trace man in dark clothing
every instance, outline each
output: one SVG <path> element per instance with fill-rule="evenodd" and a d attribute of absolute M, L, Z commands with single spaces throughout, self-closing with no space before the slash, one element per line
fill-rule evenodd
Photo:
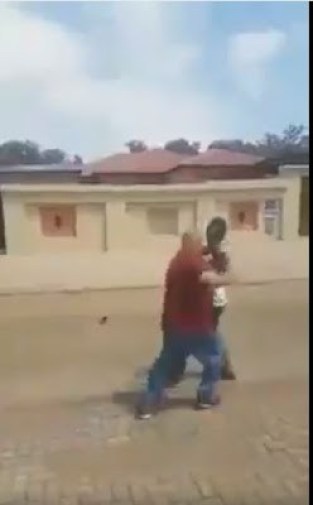
<path fill-rule="evenodd" d="M 225 277 L 218 275 L 208 268 L 208 263 L 203 259 L 201 239 L 196 233 L 184 234 L 181 248 L 170 263 L 166 276 L 162 318 L 162 330 L 166 336 L 163 347 L 159 356 L 150 370 L 147 387 L 142 400 L 138 407 L 137 416 L 142 419 L 150 418 L 153 410 L 161 400 L 163 392 L 167 385 L 168 378 L 171 368 L 176 360 L 186 361 L 190 355 L 194 356 L 203 366 L 201 381 L 198 389 L 196 407 L 202 409 L 211 407 L 219 403 L 217 388 L 220 379 L 221 357 L 221 340 L 215 332 L 213 313 L 213 286 L 226 282 Z"/>

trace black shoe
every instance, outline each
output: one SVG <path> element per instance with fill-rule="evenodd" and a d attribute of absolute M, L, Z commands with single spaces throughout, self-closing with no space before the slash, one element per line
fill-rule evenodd
<path fill-rule="evenodd" d="M 214 397 L 208 398 L 207 395 L 206 395 L 202 393 L 198 393 L 196 402 L 195 406 L 196 410 L 207 410 L 217 406 L 221 403 L 221 399 L 219 395 L 215 395 Z"/>

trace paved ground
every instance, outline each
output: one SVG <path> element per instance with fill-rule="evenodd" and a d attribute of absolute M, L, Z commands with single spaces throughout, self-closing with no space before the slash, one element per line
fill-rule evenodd
<path fill-rule="evenodd" d="M 132 406 L 143 381 L 146 368 L 159 345 L 157 310 L 160 293 L 156 291 L 128 291 L 74 295 L 14 296 L 0 299 L 0 505 L 46 505 L 155 504 L 208 505 L 290 503 L 308 503 L 308 319 L 307 282 L 292 282 L 233 290 L 230 294 L 230 307 L 224 322 L 239 380 L 235 383 L 222 385 L 223 405 L 214 412 L 196 413 L 191 409 L 197 377 L 197 367 L 192 362 L 185 382 L 175 391 L 171 392 L 167 408 L 150 423 L 138 423 L 132 419 Z M 106 325 L 98 325 L 99 318 L 106 313 L 109 317 Z"/>

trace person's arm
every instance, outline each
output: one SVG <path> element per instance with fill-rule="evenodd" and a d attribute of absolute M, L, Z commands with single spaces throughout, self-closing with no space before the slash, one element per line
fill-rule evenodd
<path fill-rule="evenodd" d="M 222 242 L 212 249 L 212 266 L 215 271 L 220 274 L 224 274 L 230 270 L 230 259 L 229 254 L 228 245 L 226 241 L 222 241 Z"/>
<path fill-rule="evenodd" d="M 170 287 L 169 282 L 169 269 L 170 271 L 169 267 L 168 269 L 165 276 L 164 290 L 161 317 L 161 329 L 164 333 L 165 332 L 167 327 L 167 309 L 169 297 L 169 291 Z"/>
<path fill-rule="evenodd" d="M 200 282 L 214 286 L 218 287 L 219 286 L 224 286 L 232 284 L 238 283 L 233 274 L 229 272 L 223 274 L 219 274 L 212 270 L 210 271 L 203 271 L 200 275 Z"/>

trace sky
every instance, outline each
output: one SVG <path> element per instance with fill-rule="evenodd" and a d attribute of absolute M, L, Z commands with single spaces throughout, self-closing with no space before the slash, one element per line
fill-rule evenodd
<path fill-rule="evenodd" d="M 308 125 L 308 72 L 309 62 L 308 39 L 308 2 L 289 2 L 162 2 L 116 2 L 0 2 L 0 143 L 10 139 L 33 140 L 45 148 L 59 147 L 71 155 L 78 153 L 86 160 L 98 158 L 117 151 L 125 150 L 125 143 L 131 139 L 144 140 L 151 147 L 161 146 L 166 140 L 183 137 L 193 141 L 200 141 L 204 149 L 212 140 L 241 138 L 252 140 L 262 137 L 265 132 L 279 133 L 291 123 Z"/>

